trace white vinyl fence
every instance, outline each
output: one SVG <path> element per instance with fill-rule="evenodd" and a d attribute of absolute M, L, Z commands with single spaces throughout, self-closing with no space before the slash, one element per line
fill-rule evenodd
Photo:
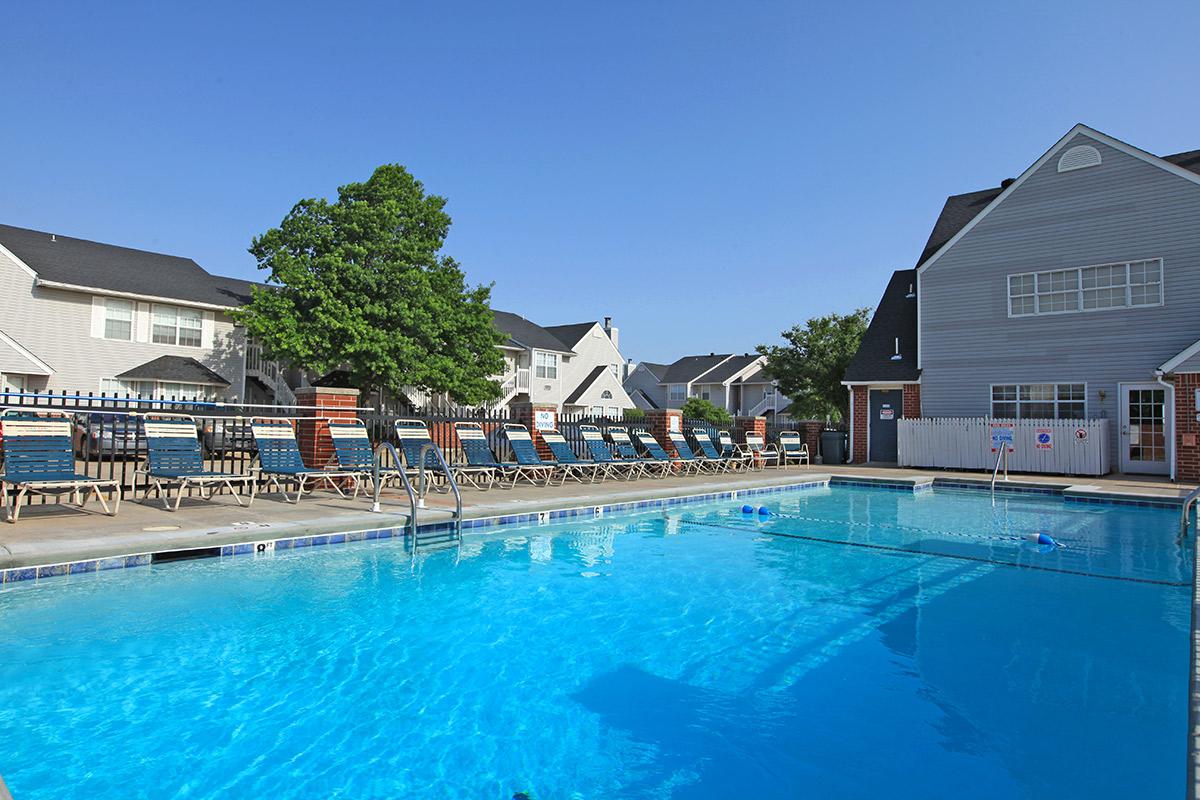
<path fill-rule="evenodd" d="M 1108 420 L 1008 420 L 984 418 L 914 418 L 898 420 L 898 457 L 900 466 L 952 468 L 970 470 L 992 470 L 998 456 L 992 449 L 992 428 L 1012 428 L 1012 449 L 1007 459 L 1010 471 L 1081 475 L 1102 475 L 1111 471 Z"/>

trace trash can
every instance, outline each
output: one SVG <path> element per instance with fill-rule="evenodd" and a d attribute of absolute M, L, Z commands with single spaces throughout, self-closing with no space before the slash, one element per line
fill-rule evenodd
<path fill-rule="evenodd" d="M 820 438 L 820 449 L 823 464 L 841 464 L 846 462 L 847 440 L 847 433 L 840 431 L 822 431 Z"/>

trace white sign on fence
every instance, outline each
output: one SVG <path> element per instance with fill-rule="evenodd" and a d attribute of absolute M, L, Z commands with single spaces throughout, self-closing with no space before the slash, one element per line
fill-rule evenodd
<path fill-rule="evenodd" d="M 1109 432 L 1109 420 L 994 420 L 987 418 L 902 418 L 897 420 L 899 465 L 909 467 L 930 467 L 990 471 L 995 465 L 997 449 L 992 449 L 992 432 L 995 428 L 1011 430 L 1013 436 L 1008 469 L 1018 472 L 1036 472 L 1075 475 L 1102 475 L 1111 471 Z M 1048 447 L 1041 445 L 1038 437 L 1048 433 Z M 1071 446 L 1053 447 L 1056 442 L 1072 442 Z"/>
<path fill-rule="evenodd" d="M 991 452 L 996 453 L 1001 446 L 1006 446 L 1009 453 L 1014 452 L 1014 429 L 1011 424 L 1000 422 L 993 422 L 991 425 Z"/>
<path fill-rule="evenodd" d="M 536 430 L 553 430 L 555 426 L 555 412 L 550 410 L 536 410 L 534 422 Z"/>
<path fill-rule="evenodd" d="M 1052 428 L 1040 427 L 1035 430 L 1035 448 L 1043 450 L 1053 450 L 1053 432 Z"/>

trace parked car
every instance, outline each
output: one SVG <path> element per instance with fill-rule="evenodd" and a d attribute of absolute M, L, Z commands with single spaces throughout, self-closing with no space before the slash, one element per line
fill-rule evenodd
<path fill-rule="evenodd" d="M 74 439 L 76 455 L 87 460 L 99 458 L 128 459 L 140 458 L 146 451 L 146 439 L 140 422 L 134 417 L 124 414 L 94 412 L 77 414 L 74 418 Z"/>
<path fill-rule="evenodd" d="M 229 452 L 253 452 L 255 448 L 253 436 L 250 424 L 246 421 L 224 420 L 204 420 L 201 427 L 202 440 L 205 451 L 211 454 L 217 454 Z"/>

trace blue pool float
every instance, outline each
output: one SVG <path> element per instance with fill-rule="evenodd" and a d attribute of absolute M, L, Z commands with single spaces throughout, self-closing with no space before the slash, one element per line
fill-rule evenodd
<path fill-rule="evenodd" d="M 771 513 L 770 509 L 764 506 L 760 506 L 758 509 L 759 516 L 770 516 L 772 512 Z"/>
<path fill-rule="evenodd" d="M 753 506 L 748 504 L 744 504 L 741 508 L 742 514 L 753 514 L 755 510 Z"/>
<path fill-rule="evenodd" d="M 1039 545 L 1046 545 L 1054 547 L 1062 547 L 1064 546 L 1048 534 L 1038 532 L 1036 533 L 1028 533 L 1024 535 L 1024 539 Z"/>

